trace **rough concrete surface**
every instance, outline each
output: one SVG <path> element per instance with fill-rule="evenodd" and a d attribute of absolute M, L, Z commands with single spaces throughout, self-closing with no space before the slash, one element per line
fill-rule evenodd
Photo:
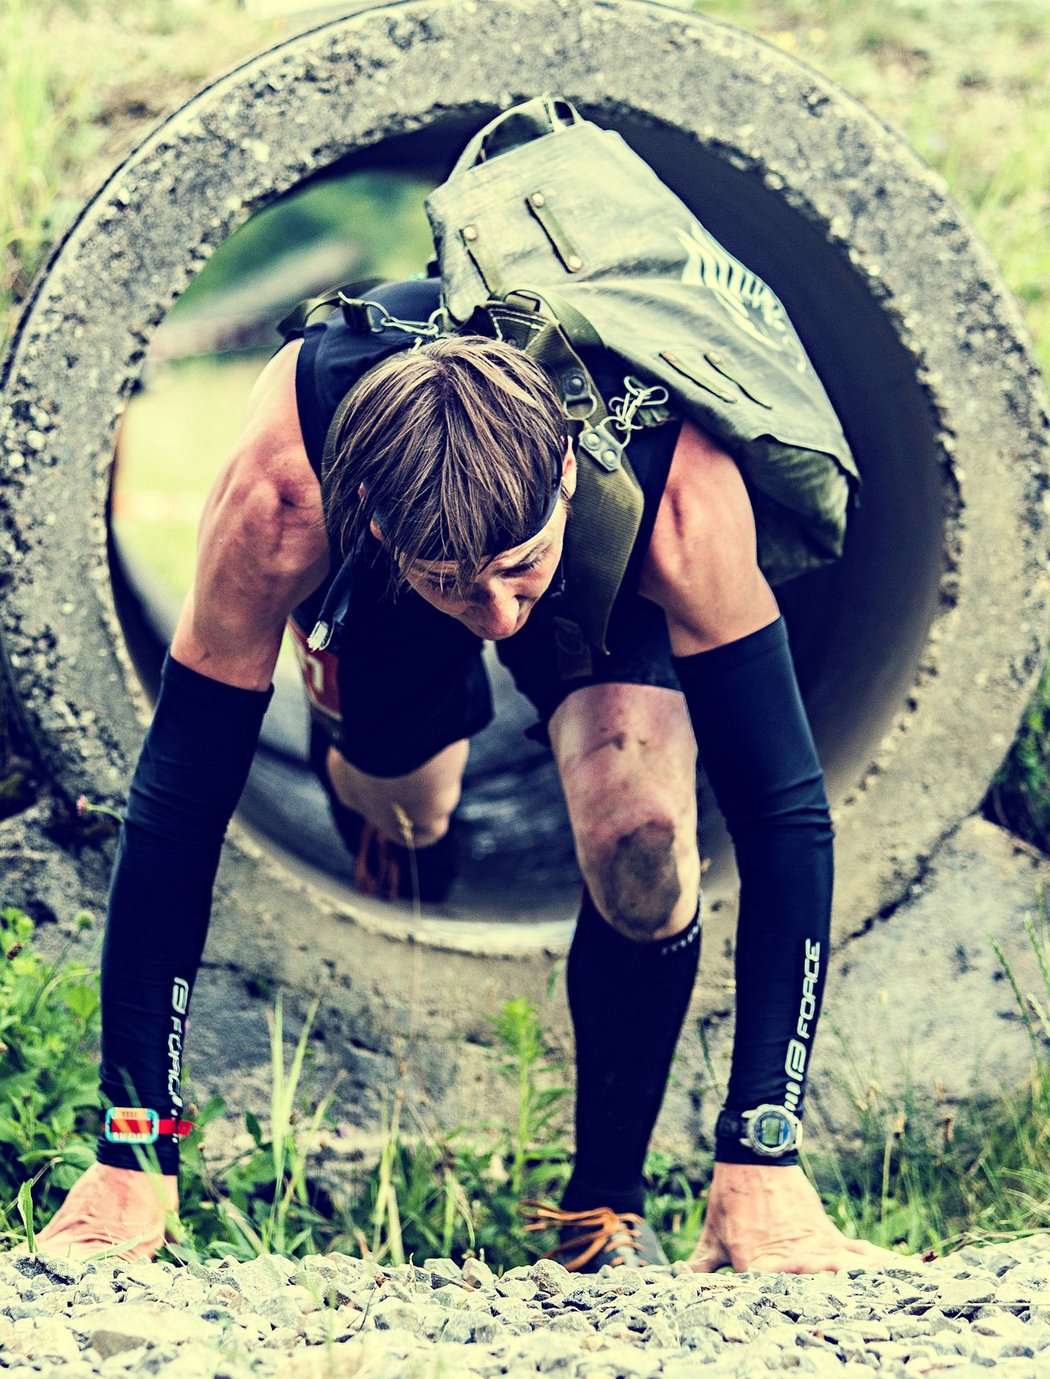
<path fill-rule="evenodd" d="M 831 83 L 763 43 L 701 17 L 634 0 L 413 0 L 354 14 L 283 44 L 213 83 L 143 143 L 83 211 L 37 284 L 3 367 L 0 415 L 0 634 L 16 694 L 42 758 L 62 793 L 120 800 L 140 738 L 145 706 L 117 621 L 106 554 L 105 507 L 117 420 L 159 319 L 215 245 L 256 208 L 332 163 L 371 152 L 440 170 L 478 121 L 544 82 L 629 134 L 710 225 L 779 289 L 825 378 L 861 462 L 867 489 L 844 562 L 826 577 L 785 594 L 811 712 L 837 804 L 839 884 L 835 924 L 839 943 L 881 914 L 892 918 L 849 944 L 851 980 L 870 990 L 863 954 L 912 909 L 896 907 L 944 840 L 976 806 L 1011 740 L 1040 663 L 1045 633 L 1046 400 L 1016 308 L 943 187 L 889 131 Z M 386 1054 L 411 1038 L 435 1105 L 448 1120 L 483 1103 L 492 1082 L 485 1018 L 510 994 L 542 995 L 558 947 L 544 930 L 504 952 L 498 924 L 466 936 L 402 915 L 382 919 L 346 899 L 324 898 L 236 830 L 222 869 L 207 960 L 241 980 L 282 982 L 301 997 L 323 991 L 322 1025 Z M 705 984 L 725 1001 L 733 910 L 727 901 L 709 922 Z M 689 1119 L 700 1068 L 687 1048 L 668 1111 L 672 1121 Z"/>

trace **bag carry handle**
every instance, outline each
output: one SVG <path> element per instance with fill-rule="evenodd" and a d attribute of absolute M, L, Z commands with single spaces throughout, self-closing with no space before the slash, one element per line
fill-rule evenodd
<path fill-rule="evenodd" d="M 565 99 L 548 94 L 544 94 L 509 109 L 484 126 L 468 144 L 453 168 L 453 176 L 536 139 L 583 122 L 576 108 Z"/>

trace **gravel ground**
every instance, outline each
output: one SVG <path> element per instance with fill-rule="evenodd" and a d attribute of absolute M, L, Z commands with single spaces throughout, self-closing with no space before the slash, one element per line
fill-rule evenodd
<path fill-rule="evenodd" d="M 210 1268 L 149 1263 L 75 1263 L 47 1256 L 0 1255 L 0 1375 L 41 1373 L 71 1379 L 128 1373 L 187 1379 L 256 1376 L 380 1379 L 554 1375 L 569 1379 L 740 1379 L 783 1370 L 860 1379 L 877 1369 L 884 1375 L 978 1375 L 994 1367 L 998 1379 L 1045 1379 L 1050 1373 L 1050 1234 L 1003 1246 L 968 1249 L 928 1265 L 906 1260 L 891 1270 L 805 1277 L 781 1275 L 695 1276 L 683 1265 L 642 1270 L 608 1269 L 598 1276 L 573 1275 L 548 1260 L 495 1277 L 483 1263 L 436 1261 L 387 1269 L 337 1254 L 292 1262 L 269 1256 L 242 1265 L 228 1259 Z"/>

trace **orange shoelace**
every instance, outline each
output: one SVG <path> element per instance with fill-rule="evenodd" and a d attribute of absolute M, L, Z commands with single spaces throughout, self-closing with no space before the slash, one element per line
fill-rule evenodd
<path fill-rule="evenodd" d="M 558 1260 L 569 1271 L 580 1271 L 601 1252 L 616 1250 L 620 1252 L 607 1262 L 613 1265 L 623 1265 L 635 1262 L 634 1258 L 626 1258 L 623 1250 L 636 1257 L 640 1252 L 639 1231 L 644 1219 L 634 1213 L 616 1213 L 606 1206 L 579 1212 L 572 1212 L 533 1201 L 521 1203 L 520 1211 L 531 1222 L 525 1226 L 525 1231 L 536 1231 L 554 1227 L 563 1228 L 569 1226 L 578 1228 L 579 1233 L 562 1242 L 542 1257 Z M 573 1256 L 567 1259 L 558 1259 L 563 1254 Z"/>

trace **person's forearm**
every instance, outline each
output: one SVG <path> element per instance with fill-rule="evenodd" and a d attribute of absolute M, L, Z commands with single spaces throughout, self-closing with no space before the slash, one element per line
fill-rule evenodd
<path fill-rule="evenodd" d="M 244 785 L 270 694 L 219 684 L 172 660 L 167 661 L 155 714 L 133 779 L 112 882 L 102 966 L 102 1089 L 105 1105 L 149 1110 L 177 1125 L 183 1117 L 181 1074 L 187 1011 L 206 936 L 213 884 L 226 828 Z M 99 1161 L 119 1167 L 138 1167 L 142 1150 L 102 1132 L 98 1152 Z M 178 1163 L 178 1135 L 173 1130 L 156 1141 L 155 1150 L 163 1173 L 174 1173 Z"/>
<path fill-rule="evenodd" d="M 796 683 L 782 620 L 734 643 L 675 661 L 705 768 L 733 840 L 741 883 L 736 952 L 736 1025 L 726 1110 L 741 1112 L 767 1102 L 801 1114 L 827 965 L 833 873 L 832 830 L 821 770 Z M 716 1147 L 717 1157 L 727 1161 L 762 1161 L 736 1138 L 722 1137 Z M 776 1162 L 793 1162 L 790 1153 Z"/>

